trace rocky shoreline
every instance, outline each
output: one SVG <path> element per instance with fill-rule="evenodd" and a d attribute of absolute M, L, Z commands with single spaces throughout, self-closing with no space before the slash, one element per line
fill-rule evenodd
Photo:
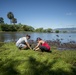
<path fill-rule="evenodd" d="M 57 39 L 57 40 L 52 41 L 50 40 L 46 40 L 47 44 L 48 42 L 50 46 L 54 46 L 59 50 L 76 50 L 76 42 L 75 41 L 71 41 L 66 43 L 61 43 L 61 41 Z M 35 47 L 37 43 L 36 41 L 32 40 L 30 40 L 29 42 L 33 48 L 34 47 Z"/>

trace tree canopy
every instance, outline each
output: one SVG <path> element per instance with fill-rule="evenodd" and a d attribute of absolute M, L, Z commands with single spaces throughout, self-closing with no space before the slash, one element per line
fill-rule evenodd
<path fill-rule="evenodd" d="M 17 19 L 16 18 L 12 18 L 12 22 L 15 26 L 15 23 L 17 23 Z"/>
<path fill-rule="evenodd" d="M 4 18 L 2 17 L 0 17 L 0 24 L 4 23 Z"/>

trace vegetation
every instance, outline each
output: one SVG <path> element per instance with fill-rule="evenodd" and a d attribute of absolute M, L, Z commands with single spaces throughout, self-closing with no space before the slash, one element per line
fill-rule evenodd
<path fill-rule="evenodd" d="M 34 28 L 30 26 L 26 25 L 21 25 L 23 24 L 19 25 L 20 24 L 14 25 L 2 24 L 1 23 L 0 28 L 2 31 L 29 31 L 33 32 L 34 30 Z"/>
<path fill-rule="evenodd" d="M 34 31 L 39 32 L 43 32 L 48 33 L 52 33 L 52 29 L 50 28 L 45 29 L 41 28 L 38 28 Z"/>
<path fill-rule="evenodd" d="M 0 43 L 0 75 L 75 75 L 76 73 L 76 50 L 68 51 L 70 50 L 60 51 L 55 48 L 56 47 L 51 47 L 52 53 L 43 52 L 39 52 L 31 50 L 22 50 L 20 51 L 17 47 L 16 49 L 15 43 Z"/>
<path fill-rule="evenodd" d="M 12 25 L 6 24 L 0 24 L 0 31 L 23 31 L 36 32 L 40 32 L 51 33 L 52 31 L 53 30 L 49 28 L 47 29 L 39 28 L 35 29 L 31 26 L 20 24 L 15 24 L 17 25 L 13 24 L 15 25 L 10 24 Z"/>
<path fill-rule="evenodd" d="M 55 33 L 59 33 L 59 30 L 56 30 Z"/>
<path fill-rule="evenodd" d="M 12 22 L 15 26 L 15 23 L 17 23 L 17 19 L 16 18 L 12 18 Z"/>
<path fill-rule="evenodd" d="M 41 28 L 38 28 L 34 31 L 36 32 L 40 32 L 51 33 L 52 31 L 52 29 L 51 28 L 45 29 Z"/>
<path fill-rule="evenodd" d="M 0 24 L 3 24 L 4 22 L 4 21 L 3 17 L 0 17 Z"/>
<path fill-rule="evenodd" d="M 12 23 L 12 19 L 14 18 L 14 14 L 12 12 L 8 12 L 7 16 L 8 18 L 9 20 L 10 18 L 10 23 Z"/>

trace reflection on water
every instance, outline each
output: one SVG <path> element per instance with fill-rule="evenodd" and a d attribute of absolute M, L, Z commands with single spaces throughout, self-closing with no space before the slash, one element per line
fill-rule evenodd
<path fill-rule="evenodd" d="M 0 42 L 7 42 L 16 41 L 21 37 L 25 36 L 27 34 L 31 35 L 31 38 L 32 40 L 36 40 L 37 37 L 40 37 L 44 40 L 52 40 L 53 41 L 58 39 L 62 42 L 64 42 L 75 41 L 76 43 L 76 33 L 36 33 L 22 32 L 0 32 Z"/>

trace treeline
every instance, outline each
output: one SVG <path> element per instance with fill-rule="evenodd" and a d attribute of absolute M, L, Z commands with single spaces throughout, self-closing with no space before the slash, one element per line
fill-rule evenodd
<path fill-rule="evenodd" d="M 54 31 L 50 28 L 45 29 L 41 28 L 38 28 L 36 29 L 31 26 L 27 25 L 24 25 L 20 23 L 15 25 L 9 24 L 0 24 L 0 31 L 9 31 L 13 32 L 18 31 L 23 31 L 34 32 L 38 32 L 51 33 L 56 32 L 54 33 L 59 33 L 59 30 Z"/>
<path fill-rule="evenodd" d="M 51 33 L 54 31 L 50 28 L 45 29 L 41 28 L 37 28 L 36 30 L 35 28 L 35 32 L 40 32 Z"/>
<path fill-rule="evenodd" d="M 46 32 L 51 33 L 52 31 L 52 29 L 50 28 L 47 29 L 39 28 L 36 29 L 31 26 L 20 24 L 13 25 L 11 24 L 12 25 L 8 24 L 0 24 L 0 31 L 23 31 L 36 32 L 44 32 L 48 33 Z"/>
<path fill-rule="evenodd" d="M 19 24 L 14 25 L 10 24 L 12 25 L 8 24 L 0 24 L 0 31 L 29 31 L 33 32 L 34 30 L 35 29 L 31 26 Z"/>

